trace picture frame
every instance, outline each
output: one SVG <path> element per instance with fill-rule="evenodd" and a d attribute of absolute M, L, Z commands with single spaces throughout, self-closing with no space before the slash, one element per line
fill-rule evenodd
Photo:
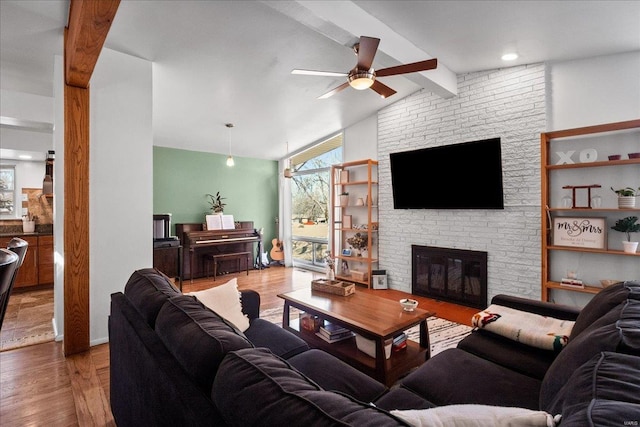
<path fill-rule="evenodd" d="M 554 217 L 552 223 L 552 245 L 579 248 L 602 249 L 606 249 L 607 243 L 607 233 L 606 218 L 602 217 Z"/>
<path fill-rule="evenodd" d="M 348 256 L 348 257 L 352 256 L 352 250 L 350 249 L 344 248 L 346 249 L 342 249 L 342 256 Z"/>
<path fill-rule="evenodd" d="M 342 218 L 342 228 L 351 229 L 352 227 L 352 216 L 350 215 L 343 215 Z"/>

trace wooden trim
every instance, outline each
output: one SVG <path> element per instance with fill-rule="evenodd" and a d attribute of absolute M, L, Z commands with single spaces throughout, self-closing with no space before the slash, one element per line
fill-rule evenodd
<path fill-rule="evenodd" d="M 64 178 L 64 248 L 65 256 L 64 279 L 64 355 L 77 354 L 90 348 L 89 271 L 89 173 L 90 135 L 89 131 L 90 115 L 90 100 L 89 81 L 121 0 L 70 0 L 69 23 L 64 34 L 64 57 L 65 77 L 64 100 Z"/>
<path fill-rule="evenodd" d="M 65 81 L 67 85 L 83 88 L 87 88 L 96 63 L 121 0 L 71 0 L 69 14 L 68 34 L 65 40 Z"/>
<path fill-rule="evenodd" d="M 542 138 L 548 140 L 566 137 L 579 136 L 589 134 L 608 132 L 635 128 L 640 127 L 640 119 L 597 125 L 571 129 L 547 132 L 542 134 Z"/>
<path fill-rule="evenodd" d="M 90 321 L 89 304 L 89 119 L 89 109 L 90 91 L 86 89 L 65 85 L 64 96 L 65 115 L 64 122 L 64 151 L 65 155 L 64 168 L 64 250 L 65 254 L 64 277 L 64 355 L 75 354 L 89 349 L 89 325 Z"/>

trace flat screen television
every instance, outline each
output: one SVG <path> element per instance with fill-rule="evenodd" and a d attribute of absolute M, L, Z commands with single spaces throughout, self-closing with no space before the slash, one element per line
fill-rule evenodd
<path fill-rule="evenodd" d="M 489 139 L 394 153 L 390 153 L 390 163 L 394 208 L 399 209 L 504 209 L 501 149 L 500 138 Z"/>

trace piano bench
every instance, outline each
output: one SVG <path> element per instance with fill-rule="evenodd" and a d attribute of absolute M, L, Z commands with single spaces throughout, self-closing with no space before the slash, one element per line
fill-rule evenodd
<path fill-rule="evenodd" d="M 234 252 L 236 253 L 213 254 L 208 254 L 204 255 L 205 266 L 206 276 L 209 277 L 209 263 L 212 262 L 213 264 L 213 279 L 215 282 L 217 274 L 218 263 L 224 259 L 236 259 L 238 272 L 241 271 L 240 266 L 241 266 L 240 262 L 243 258 L 246 259 L 246 274 L 249 275 L 249 268 L 251 260 L 251 252 Z"/>

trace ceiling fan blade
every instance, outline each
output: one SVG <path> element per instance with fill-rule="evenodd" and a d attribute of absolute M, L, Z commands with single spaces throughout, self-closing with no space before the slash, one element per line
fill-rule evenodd
<path fill-rule="evenodd" d="M 358 57 L 357 68 L 361 70 L 369 70 L 372 66 L 373 61 L 379 45 L 380 39 L 371 37 L 361 36 L 358 49 Z"/>
<path fill-rule="evenodd" d="M 328 98 L 344 89 L 349 86 L 349 82 L 346 82 L 341 85 L 322 95 L 317 98 L 320 99 L 324 99 Z"/>
<path fill-rule="evenodd" d="M 291 71 L 291 74 L 302 75 L 328 76 L 336 77 L 344 77 L 348 75 L 347 73 L 339 72 L 320 71 L 312 70 L 295 69 Z"/>
<path fill-rule="evenodd" d="M 376 79 L 371 87 L 371 89 L 378 93 L 382 98 L 387 98 L 395 94 L 397 92 L 396 91 L 380 82 Z"/>
<path fill-rule="evenodd" d="M 429 70 L 437 68 L 437 58 L 427 60 L 408 64 L 407 64 L 386 68 L 380 70 L 376 70 L 376 77 L 382 77 L 410 73 Z"/>

